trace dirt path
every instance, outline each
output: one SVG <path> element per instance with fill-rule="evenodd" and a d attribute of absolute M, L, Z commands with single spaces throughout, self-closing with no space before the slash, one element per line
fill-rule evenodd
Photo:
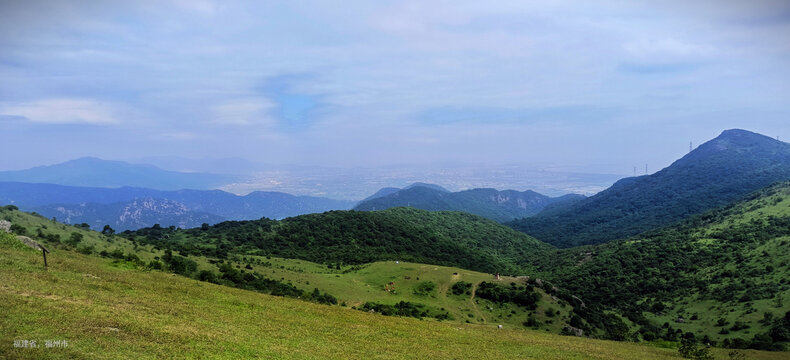
<path fill-rule="evenodd" d="M 477 288 L 477 284 L 472 285 L 470 301 L 469 300 L 476 317 L 478 318 L 482 318 L 483 319 L 483 323 L 486 324 L 487 320 L 483 312 L 479 310 L 475 301 L 476 290 Z"/>

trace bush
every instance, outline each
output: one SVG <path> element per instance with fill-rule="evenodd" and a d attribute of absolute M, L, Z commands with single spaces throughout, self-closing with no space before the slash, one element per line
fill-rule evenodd
<path fill-rule="evenodd" d="M 451 289 L 452 294 L 457 295 L 462 295 L 464 294 L 471 295 L 471 291 L 472 283 L 462 281 L 461 281 L 454 283 Z"/>
<path fill-rule="evenodd" d="M 431 295 L 434 291 L 436 287 L 436 286 L 433 282 L 427 281 L 426 282 L 422 282 L 417 285 L 412 292 L 416 295 L 421 296 L 426 296 Z"/>
<path fill-rule="evenodd" d="M 11 224 L 10 227 L 10 231 L 15 234 L 18 235 L 23 236 L 27 235 L 27 229 L 24 227 L 17 224 Z"/>
<path fill-rule="evenodd" d="M 80 247 L 76 250 L 79 252 L 83 254 L 89 255 L 93 254 L 94 250 L 95 250 L 94 246 L 90 245 L 92 246 L 86 246 Z"/>
<path fill-rule="evenodd" d="M 71 246 L 76 247 L 78 243 L 80 243 L 83 239 L 84 238 L 83 234 L 75 232 L 72 232 L 69 238 L 64 242 L 67 244 Z"/>
<path fill-rule="evenodd" d="M 698 360 L 713 360 L 713 357 L 708 348 L 703 346 L 698 346 L 696 342 L 693 338 L 684 337 L 681 342 L 681 347 L 677 350 L 683 358 L 693 359 Z"/>

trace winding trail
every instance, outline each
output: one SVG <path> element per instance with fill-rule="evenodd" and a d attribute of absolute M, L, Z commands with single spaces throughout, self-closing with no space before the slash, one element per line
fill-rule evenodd
<path fill-rule="evenodd" d="M 476 294 L 477 284 L 474 284 L 472 287 L 470 300 L 469 300 L 477 318 L 483 319 L 483 324 L 487 324 L 487 320 L 483 312 L 479 310 L 475 301 L 474 302 Z"/>

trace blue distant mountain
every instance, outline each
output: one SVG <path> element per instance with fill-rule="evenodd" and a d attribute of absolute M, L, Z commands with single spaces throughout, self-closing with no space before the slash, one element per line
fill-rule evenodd
<path fill-rule="evenodd" d="M 0 171 L 0 181 L 9 181 L 33 183 L 44 183 L 64 185 L 94 187 L 113 187 L 130 186 L 164 190 L 193 189 L 212 189 L 235 181 L 235 176 L 203 173 L 191 173 L 168 171 L 151 165 L 133 164 L 120 161 L 104 160 L 92 157 L 81 158 L 53 165 L 33 167 L 29 169 L 13 171 Z"/>
<path fill-rule="evenodd" d="M 187 190 L 167 191 L 133 187 L 109 188 L 68 186 L 53 184 L 10 182 L 0 182 L 0 204 L 13 204 L 26 211 L 35 211 L 46 217 L 55 217 L 69 223 L 108 224 L 117 224 L 116 230 L 133 229 L 159 224 L 163 226 L 199 226 L 202 222 L 213 223 L 225 220 L 246 220 L 264 217 L 278 219 L 311 213 L 317 213 L 333 210 L 346 210 L 352 208 L 356 202 L 308 196 L 299 196 L 276 192 L 255 192 L 241 196 L 218 190 Z M 130 222 L 124 222 L 119 215 L 124 213 L 125 209 L 134 209 L 138 215 Z"/>
<path fill-rule="evenodd" d="M 183 204 L 172 200 L 147 198 L 139 198 L 130 201 L 107 204 L 88 203 L 84 204 L 65 204 L 45 205 L 27 208 L 49 218 L 55 218 L 59 221 L 68 224 L 78 224 L 87 223 L 93 230 L 100 230 L 106 225 L 110 225 L 115 231 L 133 230 L 158 224 L 166 227 L 173 226 L 181 228 L 189 228 L 198 227 L 204 223 L 213 224 L 224 221 L 225 218 L 212 214 L 200 211 L 193 211 Z"/>
<path fill-rule="evenodd" d="M 432 189 L 444 193 L 449 193 L 450 191 L 439 185 L 420 182 L 415 182 L 403 188 L 391 187 L 386 187 L 382 188 L 375 193 L 359 202 L 362 203 L 375 199 L 387 196 L 402 190 L 410 189 L 416 187 L 422 187 Z"/>
<path fill-rule="evenodd" d="M 425 210 L 436 211 L 448 210 L 453 211 L 461 211 L 485 217 L 496 221 L 503 222 L 534 215 L 538 213 L 548 206 L 558 206 L 565 203 L 571 203 L 586 198 L 582 195 L 572 194 L 554 198 L 531 191 L 522 192 L 511 190 L 500 191 L 493 189 L 475 189 L 457 192 L 451 192 L 437 185 L 419 183 L 415 183 L 403 189 L 391 188 L 383 188 L 373 195 L 359 203 L 354 209 L 361 211 L 383 210 L 394 207 L 412 207 Z"/>

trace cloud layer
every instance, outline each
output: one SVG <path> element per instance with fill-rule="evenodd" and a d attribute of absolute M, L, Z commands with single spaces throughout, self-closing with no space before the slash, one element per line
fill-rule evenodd
<path fill-rule="evenodd" d="M 456 1 L 340 2 L 229 2 L 211 1 L 68 2 L 35 0 L 0 4 L 0 127 L 3 151 L 34 143 L 39 150 L 20 155 L 8 167 L 30 166 L 85 155 L 121 158 L 167 155 L 195 157 L 235 156 L 267 162 L 354 166 L 441 161 L 543 162 L 586 165 L 589 170 L 628 173 L 632 165 L 648 162 L 662 167 L 684 152 L 689 141 L 699 143 L 726 128 L 739 127 L 790 138 L 786 120 L 790 114 L 790 6 L 784 1 L 607 2 L 559 1 L 555 2 L 501 1 L 493 3 Z"/>

